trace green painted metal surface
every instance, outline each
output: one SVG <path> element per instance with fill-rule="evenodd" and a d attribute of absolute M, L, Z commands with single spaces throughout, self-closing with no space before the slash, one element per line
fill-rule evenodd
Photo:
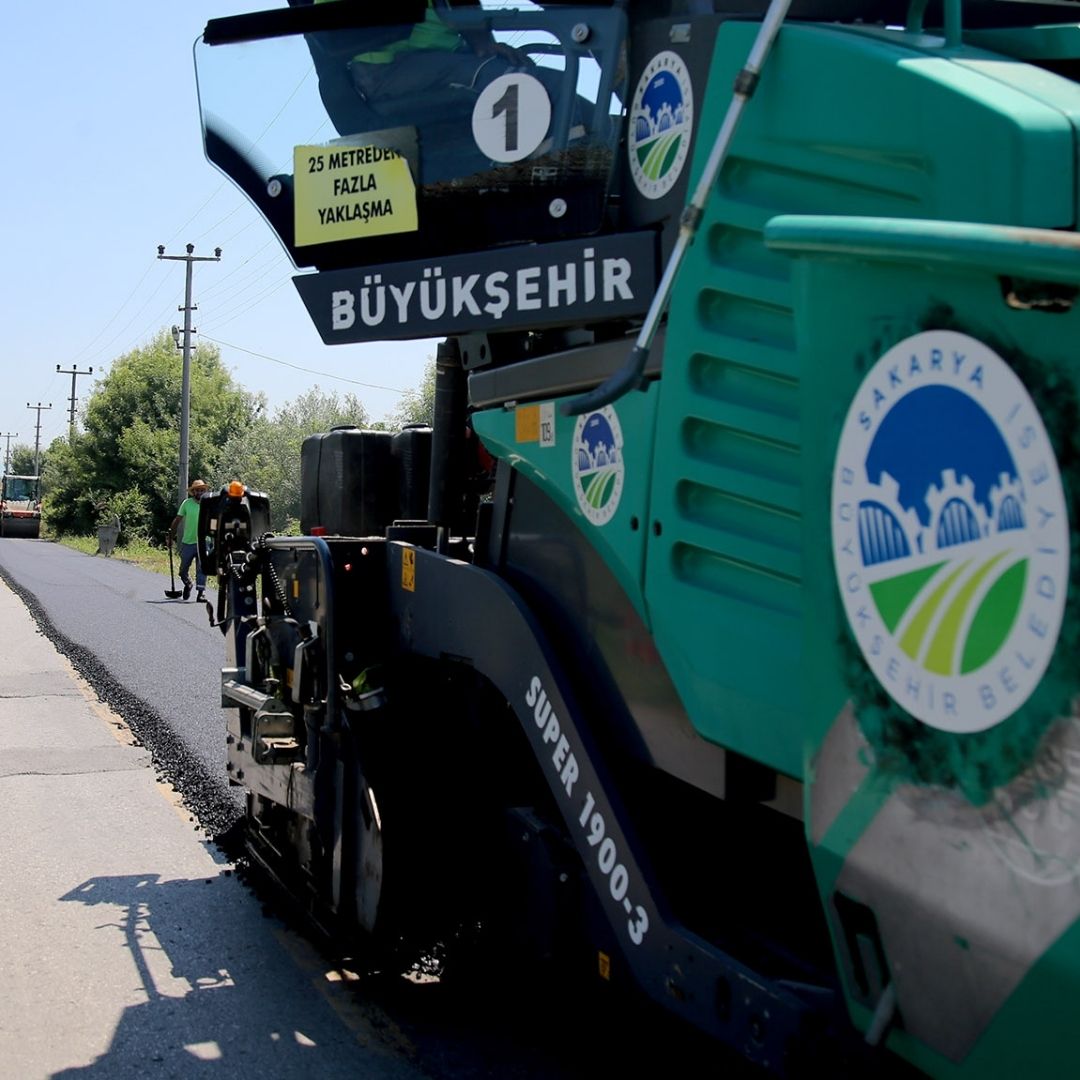
<path fill-rule="evenodd" d="M 928 37 L 866 29 L 792 25 L 785 27 L 742 124 L 677 284 L 670 311 L 652 482 L 651 514 L 661 531 L 648 542 L 645 595 L 660 650 L 696 727 L 706 737 L 798 777 L 821 735 L 805 726 L 806 700 L 800 696 L 803 621 L 807 611 L 800 385 L 815 372 L 797 345 L 789 262 L 761 242 L 764 225 L 776 213 L 859 213 L 911 218 L 941 218 L 1044 227 L 1072 227 L 1076 214 L 1075 85 L 1054 75 L 1038 73 L 1039 94 L 1031 92 L 1032 77 L 989 64 L 987 53 L 970 47 L 942 52 Z M 719 30 L 710 87 L 728 87 L 750 47 L 754 26 L 730 22 Z M 693 169 L 699 173 L 728 103 L 725 92 L 714 92 L 703 101 Z"/>
<path fill-rule="evenodd" d="M 973 29 L 965 32 L 964 40 L 973 45 L 1001 55 L 1031 61 L 1051 61 L 1074 60 L 1080 57 L 1080 24 L 996 29 Z"/>
<path fill-rule="evenodd" d="M 644 555 L 649 518 L 649 483 L 658 390 L 654 386 L 646 392 L 630 394 L 613 407 L 621 437 L 621 448 L 608 473 L 610 488 L 592 483 L 594 504 L 606 497 L 616 501 L 613 511 L 610 503 L 590 519 L 584 507 L 590 504 L 586 488 L 596 471 L 577 467 L 581 440 L 574 434 L 588 418 L 562 417 L 556 401 L 538 402 L 508 410 L 497 408 L 473 414 L 473 426 L 492 454 L 507 461 L 530 478 L 586 532 L 615 575 L 640 616 L 647 618 L 642 589 Z M 549 445 L 541 443 L 540 410 L 552 427 Z M 598 523 L 610 511 L 610 519 Z M 618 475 L 618 490 L 613 486 Z"/>
<path fill-rule="evenodd" d="M 991 55 L 986 42 L 943 52 L 930 37 L 866 29 L 797 25 L 784 28 L 677 283 L 670 310 L 662 380 L 615 406 L 625 440 L 624 485 L 612 520 L 594 525 L 583 510 L 574 462 L 575 422 L 555 415 L 555 446 L 541 446 L 510 411 L 477 414 L 476 428 L 491 450 L 531 476 L 593 539 L 647 624 L 694 726 L 704 737 L 806 782 L 806 828 L 852 1017 L 867 1027 L 883 982 L 894 981 L 900 1002 L 888 1045 L 934 1076 L 974 1076 L 1059 1075 L 1069 1024 L 1057 1002 L 1080 964 L 1080 829 L 1080 721 L 1070 720 L 1080 622 L 1071 600 L 1049 668 L 1021 707 L 983 730 L 947 731 L 915 718 L 886 693 L 849 631 L 832 557 L 830 494 L 840 431 L 860 381 L 890 346 L 929 329 L 962 333 L 983 342 L 1017 373 L 1036 405 L 1055 448 L 1068 505 L 1080 497 L 1080 408 L 1075 391 L 1080 310 L 1068 304 L 1068 287 L 1080 283 L 1080 252 L 1072 232 L 1077 220 L 1079 88 L 1063 78 Z M 873 602 L 906 655 L 935 677 L 977 673 L 997 657 L 1031 576 L 1011 550 L 975 559 L 931 560 L 874 584 Z M 838 896 L 872 913 L 886 965 L 867 985 L 834 901 Z M 710 86 L 729 87 L 749 48 L 754 26 L 727 23 L 719 31 Z M 700 171 L 727 105 L 726 93 L 702 100 L 693 171 Z M 1007 698 L 1012 676 L 997 674 L 996 694 Z"/>
<path fill-rule="evenodd" d="M 1073 536 L 1064 619 L 1046 673 L 1020 708 L 984 731 L 946 732 L 912 717 L 872 674 L 856 644 L 839 593 L 831 536 L 837 525 L 831 495 L 837 454 L 849 407 L 874 364 L 895 344 L 931 330 L 957 331 L 990 347 L 1018 375 L 1042 421 L 1057 461 L 1070 517 L 1080 498 L 1080 436 L 1077 432 L 1080 322 L 1080 238 L 1074 234 L 922 221 L 780 217 L 766 231 L 771 248 L 795 259 L 796 327 L 800 357 L 821 376 L 801 383 L 805 558 L 802 679 L 810 739 L 821 747 L 852 704 L 859 737 L 844 760 L 821 753 L 812 763 L 808 804 L 813 857 L 856 1021 L 867 1024 L 870 1013 L 858 994 L 831 897 L 841 892 L 874 910 L 887 963 L 897 987 L 901 1020 L 891 1046 L 934 1076 L 1059 1076 L 1069 1045 L 1068 1011 L 1060 1006 L 1080 969 L 1080 843 L 1076 697 L 1080 684 L 1075 658 L 1080 632 L 1078 549 Z M 1027 469 L 1025 511 L 1036 520 L 1042 500 L 1040 471 Z M 1016 657 L 996 655 L 985 666 L 985 680 L 1001 695 L 1000 673 Z M 854 753 L 868 769 L 857 789 L 848 792 Z M 813 820 L 820 806 L 840 807 L 828 820 Z M 891 601 L 880 608 L 886 624 Z"/>

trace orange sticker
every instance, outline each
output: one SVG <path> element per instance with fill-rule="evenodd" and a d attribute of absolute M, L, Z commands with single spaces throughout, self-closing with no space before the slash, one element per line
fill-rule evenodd
<path fill-rule="evenodd" d="M 540 438 L 540 407 L 535 405 L 516 407 L 515 414 L 515 438 L 518 443 L 531 442 L 538 442 Z"/>

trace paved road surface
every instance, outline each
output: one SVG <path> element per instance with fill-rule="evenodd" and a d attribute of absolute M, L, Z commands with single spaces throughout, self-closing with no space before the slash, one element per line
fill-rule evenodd
<path fill-rule="evenodd" d="M 223 828 L 242 805 L 240 793 L 225 782 L 224 716 L 220 704 L 220 670 L 224 662 L 224 643 L 220 631 L 210 626 L 205 606 L 164 597 L 171 580 L 115 558 L 88 556 L 58 544 L 42 541 L 0 539 L 0 573 L 51 626 L 50 635 L 88 681 L 131 725 L 155 756 L 155 764 L 172 780 L 180 779 L 186 795 L 194 799 L 203 821 L 212 832 Z M 200 779 L 178 775 L 201 771 Z"/>
<path fill-rule="evenodd" d="M 374 1080 L 422 1080 L 407 1051 L 382 1039 L 307 944 L 264 913 L 219 853 L 191 827 L 190 816 L 148 767 L 148 754 L 40 633 L 17 597 L 0 582 L 0 638 L 3 642 L 3 678 L 0 682 L 0 912 L 0 1076 L 5 1080 L 186 1078 L 210 1073 L 233 1080 L 370 1077 Z M 84 588 L 71 587 L 84 597 L 106 592 L 100 581 L 123 570 L 94 571 Z M 55 564 L 69 569 L 55 578 L 70 582 L 71 561 L 59 553 Z M 40 582 L 54 576 L 42 568 Z M 341 1009 L 353 1011 L 344 1024 Z"/>
<path fill-rule="evenodd" d="M 185 1077 L 211 1073 L 232 1080 L 351 1076 L 374 1080 L 421 1075 L 434 1080 L 548 1080 L 656 1072 L 671 1077 L 746 1074 L 712 1046 L 627 1002 L 545 988 L 505 957 L 504 967 L 463 984 L 416 983 L 397 976 L 353 978 L 275 919 L 263 919 L 259 900 L 237 881 L 223 857 L 191 823 L 192 806 L 210 833 L 238 811 L 240 797 L 225 784 L 222 710 L 217 688 L 224 655 L 222 634 L 209 626 L 204 607 L 163 597 L 170 580 L 114 559 L 87 556 L 45 541 L 0 539 L 0 627 L 9 686 L 0 689 L 0 836 L 7 853 L 0 886 L 0 1077 Z M 118 746 L 109 731 L 128 731 L 115 715 L 86 719 L 86 701 L 113 706 L 152 753 L 159 775 L 176 782 L 186 802 L 167 804 L 148 764 L 146 749 Z M 76 693 L 66 665 L 39 633 L 7 586 L 13 588 L 88 685 Z M 24 647 L 34 658 L 19 664 Z"/>

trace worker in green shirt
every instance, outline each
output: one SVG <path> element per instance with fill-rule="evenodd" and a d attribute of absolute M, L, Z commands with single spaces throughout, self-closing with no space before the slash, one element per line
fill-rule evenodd
<path fill-rule="evenodd" d="M 170 526 L 168 537 L 168 544 L 171 549 L 177 529 L 183 524 L 183 530 L 180 543 L 180 557 L 179 576 L 183 584 L 183 598 L 186 602 L 190 597 L 192 588 L 189 570 L 193 560 L 196 565 L 196 601 L 205 601 L 204 591 L 206 580 L 198 555 L 198 543 L 199 501 L 209 488 L 203 479 L 196 479 L 188 487 L 188 497 L 181 504 Z"/>

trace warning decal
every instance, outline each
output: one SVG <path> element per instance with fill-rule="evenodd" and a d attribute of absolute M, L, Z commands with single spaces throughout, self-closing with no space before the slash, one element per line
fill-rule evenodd
<path fill-rule="evenodd" d="M 406 158 L 390 147 L 332 144 L 298 146 L 294 150 L 295 204 L 295 243 L 301 246 L 413 231 L 418 229 L 415 185 Z"/>

